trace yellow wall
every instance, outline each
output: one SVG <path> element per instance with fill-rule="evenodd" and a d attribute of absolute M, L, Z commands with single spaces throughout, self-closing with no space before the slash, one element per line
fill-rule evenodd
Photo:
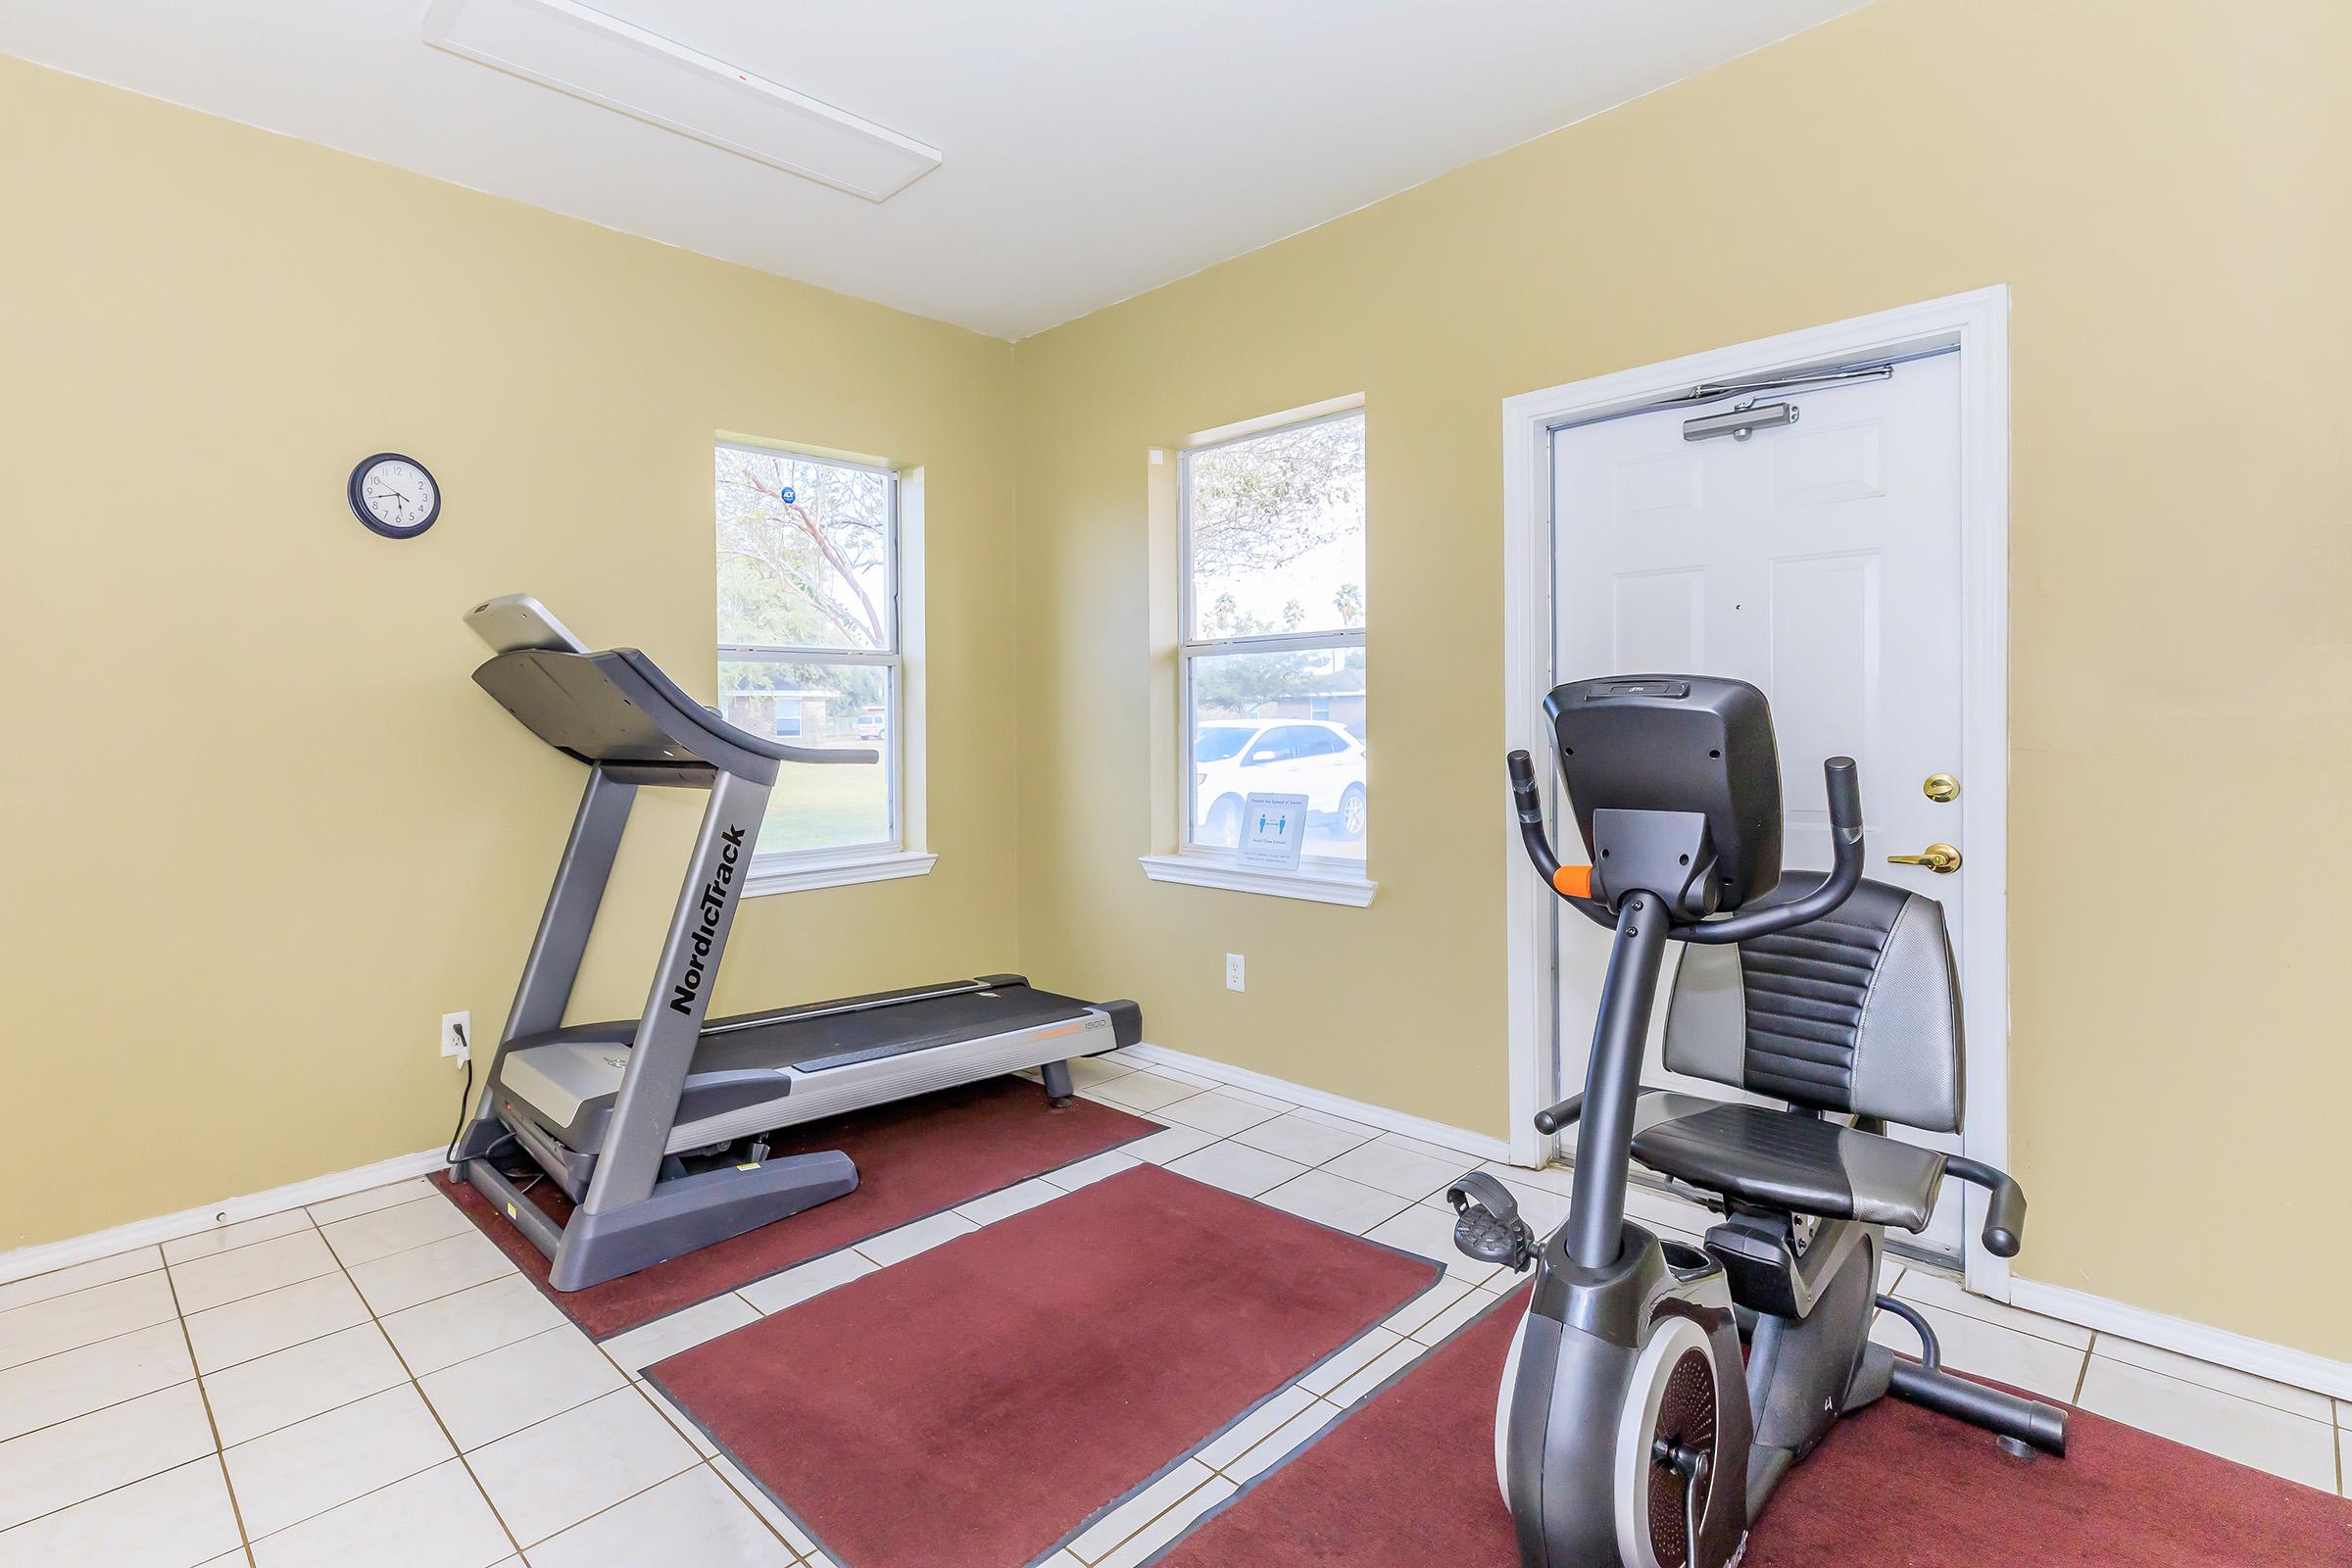
<path fill-rule="evenodd" d="M 0 1249 L 79 1233 L 423 1149 L 449 1135 L 461 1076 L 433 1054 L 441 1012 L 470 1006 L 480 1039 L 494 1040 L 582 780 L 466 679 L 482 653 L 458 614 L 486 594 L 528 588 L 593 641 L 640 644 L 708 697 L 715 677 L 710 437 L 722 428 L 877 456 L 926 468 L 931 724 L 930 844 L 942 857 L 930 877 L 753 902 L 741 914 L 716 1002 L 740 1008 L 1011 966 L 1015 960 L 1014 777 L 1004 702 L 1013 685 L 1009 345 L 0 58 L 0 668 L 6 669 L 0 989 L 8 1004 L 0 1135 Z M 584 1016 L 637 1010 L 700 801 L 646 799 L 585 978 Z M 431 466 L 448 499 L 432 532 L 397 545 L 363 531 L 342 500 L 351 464 L 389 446 Z"/>
<path fill-rule="evenodd" d="M 2352 753 L 2352 449 L 2339 368 L 2352 342 L 2352 98 L 2341 87 L 2352 13 L 2336 5 L 1886 0 L 1849 18 L 1322 227 L 1019 344 L 1023 957 L 1072 986 L 1136 995 L 1156 1042 L 1496 1135 L 1504 1124 L 1498 402 L 1510 394 L 2000 281 L 2013 286 L 2013 1165 L 2034 1203 L 2022 1273 L 2338 1357 L 2352 1357 L 2352 1241 L 2341 1200 L 2352 1127 L 2352 970 L 2335 913 L 2352 853 L 2330 810 Z M 1147 882 L 1134 858 L 1154 849 L 1151 619 L 1145 450 L 1230 421 L 1358 391 L 1367 397 L 1374 906 L 1357 910 Z M 1249 992 L 1222 988 L 1225 952 L 1249 956 Z"/>
<path fill-rule="evenodd" d="M 479 652 L 456 614 L 480 595 L 527 586 L 594 640 L 637 641 L 707 691 L 713 630 L 708 438 L 735 429 L 924 466 L 929 480 L 931 877 L 755 903 L 740 922 L 719 1004 L 820 996 L 1016 963 L 1067 987 L 1139 997 L 1157 1041 L 1463 1126 L 1503 1131 L 1497 403 L 1511 393 L 2002 280 L 2014 286 L 2013 1163 L 2035 1200 L 2025 1273 L 2339 1357 L 2352 1357 L 2342 1152 L 2352 1131 L 2352 977 L 2331 913 L 2352 856 L 2326 809 L 2352 755 L 2347 347 L 2352 14 L 2328 3 L 2141 5 L 1886 0 L 1827 27 L 1016 348 L 0 59 L 0 567 L 8 704 L 0 989 L 11 1001 L 0 1112 L 0 1248 L 56 1238 L 416 1150 L 446 1135 L 458 1078 L 431 1051 L 439 1013 L 465 1005 L 494 1034 L 579 782 L 465 679 Z M 1228 421 L 1359 391 L 1368 399 L 1376 906 L 1360 911 L 1151 883 L 1154 663 L 1145 450 Z M 671 807 L 625 857 L 582 1007 L 633 1009 L 688 828 Z M 450 493 L 441 525 L 405 546 L 365 534 L 340 500 L 350 462 L 383 446 L 416 452 Z M 1222 989 L 1224 952 L 1250 956 L 1250 991 Z"/>

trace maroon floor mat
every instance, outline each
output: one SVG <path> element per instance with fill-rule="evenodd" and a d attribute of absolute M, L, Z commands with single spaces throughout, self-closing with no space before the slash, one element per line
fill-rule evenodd
<path fill-rule="evenodd" d="M 2012 1459 L 1981 1431 L 1889 1398 L 1846 1420 L 1788 1479 L 1753 1530 L 1742 1568 L 2208 1568 L 2352 1563 L 2352 1503 L 2078 1410 L 2070 1418 L 2068 1458 Z M 1494 1396 L 1522 1298 L 1480 1318 L 1287 1463 L 1269 1473 L 1152 1562 L 1164 1568 L 1518 1568 L 1510 1521 L 1495 1490 L 1492 1456 Z"/>
<path fill-rule="evenodd" d="M 1156 1132 L 1159 1125 L 1082 1098 L 1051 1109 L 1036 1082 L 1006 1076 L 805 1125 L 782 1134 L 771 1150 L 774 1156 L 838 1148 L 852 1154 L 861 1185 L 849 1196 L 620 1279 L 569 1293 L 547 1292 L 549 1298 L 594 1338 L 606 1338 L 821 1254 Z M 549 1260 L 481 1195 L 445 1174 L 435 1179 L 476 1225 L 546 1291 Z M 569 1201 L 544 1182 L 531 1195 L 559 1224 L 569 1216 Z"/>
<path fill-rule="evenodd" d="M 1437 1265 L 1147 1164 L 1025 1211 L 656 1364 L 646 1374 L 815 1537 L 842 1568 L 1014 1568 L 1034 1561 L 1436 1281 Z"/>

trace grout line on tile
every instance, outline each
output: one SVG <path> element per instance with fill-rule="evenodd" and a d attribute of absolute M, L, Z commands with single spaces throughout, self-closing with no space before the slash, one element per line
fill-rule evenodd
<path fill-rule="evenodd" d="M 163 1249 L 177 1241 L 189 1240 L 299 1211 L 307 1225 L 315 1232 L 322 1232 L 317 1221 L 309 1214 L 307 1206 L 299 1204 L 287 1209 L 281 1209 L 212 1227 L 165 1242 L 156 1244 L 159 1255 L 163 1255 Z M 246 1249 L 300 1234 L 300 1227 L 273 1236 L 260 1237 L 208 1252 L 199 1253 L 177 1260 L 165 1257 L 162 1265 L 167 1271 L 210 1258 L 228 1255 Z"/>
<path fill-rule="evenodd" d="M 736 1487 L 727 1474 L 709 1458 L 701 1458 L 698 1448 L 698 1456 L 701 1460 L 701 1467 L 710 1470 L 729 1492 L 737 1496 L 739 1501 L 757 1518 L 761 1526 L 784 1546 L 788 1556 L 797 1564 L 803 1560 L 788 1539 L 784 1538 L 760 1507 Z M 682 1434 L 692 1447 L 692 1437 Z M 668 1416 L 657 1406 L 657 1411 Z"/>
<path fill-rule="evenodd" d="M 183 1379 L 183 1380 L 110 1401 L 104 1404 L 93 1406 L 14 1434 L 1 1442 L 14 1442 L 19 1438 L 29 1437 L 88 1416 L 114 1409 L 141 1398 L 149 1397 L 155 1395 L 171 1392 L 196 1379 Z M 149 1327 L 157 1327 L 162 1325 L 152 1325 Z"/>
<path fill-rule="evenodd" d="M 137 1278 L 167 1267 L 161 1257 L 161 1244 L 150 1243 L 125 1249 L 119 1252 L 42 1270 L 36 1273 L 11 1277 L 0 1281 L 0 1288 L 48 1278 L 74 1270 L 91 1268 L 139 1251 L 153 1251 L 158 1259 L 153 1268 L 137 1270 L 88 1285 L 21 1302 L 20 1305 L 32 1305 L 128 1279 Z M 12 1311 L 18 1308 L 10 1307 L 0 1311 Z"/>
<path fill-rule="evenodd" d="M 2288 1410 L 2270 1402 L 2195 1380 L 2177 1376 L 2164 1370 L 2110 1355 L 2107 1359 L 2112 1363 L 2165 1379 L 2168 1383 L 2230 1398 L 2235 1401 L 2313 1423 L 2336 1427 L 2332 1407 L 2327 1416 L 2315 1417 L 2296 1410 Z M 2084 1372 L 2085 1378 L 2090 1357 L 2094 1353 L 2097 1338 L 2094 1334 L 2093 1349 L 2086 1349 L 2084 1356 Z M 2201 1358 L 2183 1356 L 2184 1359 L 2196 1360 Z M 2295 1386 L 2282 1384 L 2278 1386 L 2291 1388 Z M 2078 1396 L 2082 1386 L 2078 1383 Z M 2213 1366 L 2218 1363 L 2202 1363 Z M 2262 1379 L 2267 1382 L 2276 1380 Z"/>
<path fill-rule="evenodd" d="M 340 1269 L 340 1260 L 336 1259 L 335 1266 L 298 1279 L 282 1281 L 244 1295 L 211 1302 L 197 1309 L 199 1313 L 250 1301 L 290 1286 L 304 1284 L 331 1276 Z M 173 1300 L 177 1306 L 176 1284 L 173 1280 Z M 270 1238 L 274 1241 L 289 1239 L 285 1237 Z M 166 1269 L 167 1278 L 171 1277 L 171 1271 Z M 233 1255 L 233 1253 L 212 1255 Z M 330 1258 L 333 1250 L 329 1248 Z M 182 1312 L 183 1321 L 186 1314 Z"/>
<path fill-rule="evenodd" d="M 310 1335 L 303 1339 L 270 1348 L 252 1355 L 248 1355 L 232 1362 L 225 1362 L 218 1366 L 209 1368 L 198 1367 L 197 1375 L 201 1378 L 210 1377 L 248 1365 L 283 1350 L 289 1350 L 313 1344 L 361 1325 L 354 1323 Z M 299 1281 L 296 1285 L 310 1284 L 314 1281 Z M 258 1297 L 245 1298 L 246 1300 L 258 1299 Z M 327 1276 L 317 1276 L 313 1279 L 324 1278 Z M 280 1289 L 289 1289 L 294 1288 L 290 1286 Z M 202 1315 L 202 1311 L 207 1309 L 201 1309 L 198 1315 Z M 367 1305 L 363 1298 L 363 1306 Z"/>
<path fill-rule="evenodd" d="M 266 1540 L 277 1538 L 298 1527 L 394 1488 L 439 1468 L 450 1461 L 438 1460 L 421 1470 L 384 1482 L 353 1496 L 278 1527 L 261 1539 Z M 209 1565 L 198 1565 L 198 1568 L 209 1568 Z M 501 1557 L 500 1562 L 507 1560 Z M 510 1532 L 509 1539 L 513 1540 Z"/>
<path fill-rule="evenodd" d="M 467 1232 L 458 1232 L 392 1252 L 378 1257 L 366 1259 L 357 1266 L 371 1267 L 377 1263 L 459 1239 L 469 1234 L 478 1237 L 496 1249 L 498 1245 L 476 1226 L 471 1226 Z M 394 1310 L 395 1314 L 435 1301 L 446 1299 L 450 1297 L 495 1282 L 505 1275 L 495 1275 L 488 1279 L 476 1280 L 442 1291 L 435 1295 L 409 1301 L 403 1301 Z M 358 1287 L 356 1279 L 352 1277 L 349 1266 L 343 1264 L 341 1259 L 338 1255 L 336 1259 L 337 1268 L 351 1284 L 355 1292 L 360 1295 L 363 1304 L 368 1310 L 371 1318 L 377 1319 L 380 1327 L 380 1318 L 371 1302 L 367 1299 L 365 1292 Z M 500 1256 L 508 1272 L 527 1278 L 519 1266 L 500 1249 Z M 288 1283 L 307 1283 L 306 1280 Z M 330 1244 L 329 1250 L 331 1254 L 332 1249 Z M 325 1277 L 321 1275 L 311 1278 Z"/>
<path fill-rule="evenodd" d="M 234 1485 L 225 1463 L 225 1453 L 217 1419 L 201 1375 L 197 1373 L 194 1380 L 214 1442 L 213 1458 L 220 1469 L 224 1491 L 229 1499 L 240 1544 L 249 1564 L 254 1562 L 251 1537 L 248 1533 Z M 167 1262 L 162 1272 L 173 1305 L 174 1319 L 180 1330 L 192 1374 L 197 1372 L 192 1340 L 187 1328 L 186 1314 L 180 1308 L 175 1281 Z"/>
<path fill-rule="evenodd" d="M 421 1393 L 421 1376 L 438 1376 L 442 1373 L 511 1348 L 547 1334 L 555 1333 L 559 1327 L 570 1327 L 576 1330 L 578 1325 L 571 1323 L 567 1317 L 564 1324 L 537 1329 L 514 1339 L 478 1351 L 443 1366 L 436 1367 L 426 1374 L 418 1375 L 411 1372 L 410 1381 L 416 1383 Z M 392 1348 L 396 1357 L 400 1359 L 405 1371 L 409 1367 L 405 1357 L 401 1354 L 395 1343 Z M 391 1338 L 386 1330 L 385 1337 L 389 1344 Z M 590 1345 L 596 1345 L 596 1341 L 590 1340 Z M 601 1351 L 602 1346 L 597 1344 L 597 1348 Z M 585 1331 L 580 1331 L 585 1339 Z M 614 1392 L 607 1390 L 603 1393 Z M 428 1397 L 427 1404 L 431 1403 Z"/>
<path fill-rule="evenodd" d="M 123 1482 L 84 1497 L 80 1497 L 21 1520 L 7 1528 L 14 1531 L 55 1516 L 66 1511 L 111 1496 L 163 1475 L 203 1462 L 206 1455 L 200 1455 L 195 1458 L 184 1460 L 159 1471 Z M 217 1558 L 207 1560 L 196 1568 L 208 1568 Z M 217 1448 L 209 1457 L 219 1461 L 221 1456 Z M 239 1530 L 241 1544 L 244 1539 L 240 1521 Z M 228 1553 L 221 1553 L 219 1557 L 226 1557 Z"/>
<path fill-rule="evenodd" d="M 790 1542 L 779 1533 L 757 1504 L 753 1503 L 750 1498 L 744 1496 L 740 1490 L 736 1488 L 723 1471 L 718 1470 L 702 1451 L 695 1439 L 695 1435 L 680 1426 L 679 1418 L 687 1417 L 687 1413 L 682 1406 L 677 1407 L 677 1416 L 672 1416 L 670 1403 L 665 1396 L 662 1400 L 654 1398 L 644 1379 L 640 1376 L 630 1373 L 617 1362 L 606 1348 L 604 1343 L 592 1340 L 600 1353 L 604 1354 L 609 1362 L 623 1376 L 626 1386 L 635 1390 L 661 1420 L 676 1433 L 694 1454 L 697 1464 L 711 1471 L 728 1491 L 736 1495 L 759 1521 L 761 1527 L 778 1540 L 795 1565 L 800 1564 L 803 1560 Z M 752 1305 L 747 1298 L 741 1298 L 740 1291 L 724 1293 L 745 1300 L 745 1305 Z M 763 1321 L 768 1314 L 760 1313 L 753 1322 Z M 662 1485 L 676 1477 L 666 1477 L 655 1485 Z M 753 1309 L 756 1313 L 760 1310 L 754 1305 Z M 772 1274 L 761 1278 L 772 1278 Z M 642 1495 L 641 1492 L 631 1495 Z M 566 1530 L 574 1527 L 565 1525 Z M 629 1499 L 619 1499 L 625 1501 Z"/>
<path fill-rule="evenodd" d="M 1106 1560 L 1161 1519 L 1180 1508 L 1184 1502 L 1217 1480 L 1225 1478 L 1222 1471 L 1200 1462 L 1196 1452 L 1181 1459 L 1166 1474 L 1175 1474 L 1185 1462 L 1200 1463 L 1207 1477 L 1171 1500 L 1149 1518 L 1138 1521 L 1129 1534 L 1105 1545 L 1090 1559 L 1079 1559 L 1098 1563 Z M 1125 1505 L 1163 1477 L 1153 1479 L 1114 1506 Z M 1059 1549 L 1074 1558 L 1079 1557 L 1073 1544 L 1075 1537 L 1061 1543 Z"/>
<path fill-rule="evenodd" d="M 349 1266 L 336 1253 L 336 1264 L 354 1293 L 359 1296 L 364 1309 L 368 1312 L 369 1321 L 376 1329 L 409 1378 L 409 1386 L 434 1422 L 457 1460 L 465 1470 L 502 1532 L 514 1547 L 515 1557 L 520 1558 L 521 1546 L 518 1539 L 498 1508 L 496 1503 L 480 1481 L 466 1454 L 449 1431 L 440 1413 L 422 1389 L 412 1367 L 394 1340 L 385 1329 L 372 1303 L 359 1288 L 355 1279 L 351 1277 Z M 508 1265 L 513 1271 L 519 1273 L 509 1258 Z M 457 1292 L 446 1292 L 443 1296 L 458 1294 Z M 427 1299 L 442 1299 L 441 1296 Z M 410 1305 L 419 1305 L 424 1303 L 416 1302 Z M 435 1466 L 428 1468 L 438 1468 L 438 1461 Z M 404 1476 L 401 1480 L 412 1479 Z M 330 1254 L 333 1250 L 330 1245 Z M 475 1282 L 479 1284 L 489 1282 Z M 463 1289 L 473 1288 L 469 1286 Z"/>
<path fill-rule="evenodd" d="M 2079 1347 L 2046 1331 L 2041 1325 L 2077 1329 L 2093 1339 L 2099 1337 L 2085 1325 L 2022 1308 L 1969 1291 L 1959 1280 L 1914 1265 L 1904 1268 L 1902 1280 L 1917 1272 L 1925 1279 L 1939 1279 L 1960 1288 L 1959 1305 L 1906 1297 L 1909 1303 L 1923 1308 L 1931 1314 L 1939 1313 L 1966 1318 L 1984 1326 L 2034 1339 L 2071 1350 L 2088 1351 L 2088 1345 Z"/>
<path fill-rule="evenodd" d="M 175 1294 L 173 1298 L 174 1319 L 160 1319 L 154 1323 L 144 1324 L 78 1345 L 71 1346 L 13 1364 L 0 1370 L 0 1373 L 12 1373 L 24 1368 L 36 1366 L 45 1361 L 115 1342 L 132 1335 L 151 1331 L 178 1318 Z M 51 1300 L 64 1300 L 68 1297 L 47 1298 Z M 33 1305 L 48 1304 L 44 1302 L 27 1304 Z"/>
<path fill-rule="evenodd" d="M 647 1485 L 585 1515 L 562 1526 L 549 1534 L 532 1543 L 533 1547 L 545 1545 L 548 1541 L 598 1518 L 650 1492 L 697 1469 L 710 1468 L 699 1449 L 696 1449 L 689 1440 L 687 1445 L 693 1461 L 676 1471 L 661 1477 Z M 657 1405 L 655 1409 L 658 1416 L 662 1413 Z M 514 1539 L 512 1531 L 509 1530 L 510 1539 Z M 790 1547 L 787 1542 L 787 1551 L 790 1552 Z M 504 1528 L 503 1517 L 500 1522 Z M 610 1393 L 620 1391 L 606 1391 Z M 719 1479 L 724 1480 L 723 1476 Z"/>

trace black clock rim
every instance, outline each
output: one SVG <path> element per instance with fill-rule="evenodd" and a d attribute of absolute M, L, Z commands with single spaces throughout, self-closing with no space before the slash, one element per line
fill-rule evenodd
<path fill-rule="evenodd" d="M 386 451 L 368 456 L 356 465 L 347 483 L 347 501 L 356 517 L 368 529 L 379 536 L 394 539 L 413 538 L 433 527 L 442 510 L 442 492 L 437 479 L 425 466 L 408 454 Z M 410 464 L 425 476 L 432 487 L 433 500 L 431 509 L 421 522 L 406 528 L 383 523 L 368 510 L 361 493 L 362 480 L 373 467 L 388 461 L 398 461 Z"/>

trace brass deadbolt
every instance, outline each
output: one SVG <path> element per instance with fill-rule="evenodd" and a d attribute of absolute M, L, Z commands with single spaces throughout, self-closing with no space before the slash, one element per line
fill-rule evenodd
<path fill-rule="evenodd" d="M 1923 792 L 1928 799 L 1938 804 L 1946 804 L 1956 799 L 1960 792 L 1959 781 L 1952 775 L 1943 771 L 1929 775 L 1923 782 Z"/>

